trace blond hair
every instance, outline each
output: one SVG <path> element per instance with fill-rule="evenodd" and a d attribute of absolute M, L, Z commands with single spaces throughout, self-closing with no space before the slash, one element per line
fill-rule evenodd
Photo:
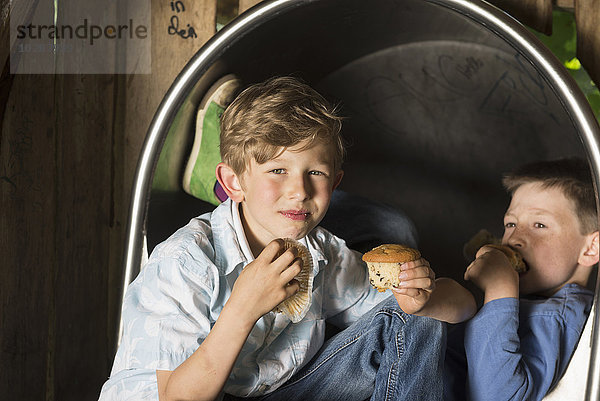
<path fill-rule="evenodd" d="M 574 207 L 574 211 L 578 218 L 581 234 L 587 235 L 598 230 L 598 224 L 595 193 L 590 168 L 587 162 L 580 158 L 567 158 L 548 161 L 536 162 L 524 165 L 505 175 L 502 182 L 504 186 L 511 195 L 523 184 L 532 183 L 540 183 L 543 188 L 557 188 L 561 190 L 567 199 L 572 200 Z"/>
<path fill-rule="evenodd" d="M 293 77 L 276 77 L 249 87 L 239 94 L 223 113 L 221 123 L 220 149 L 222 160 L 232 168 L 238 175 L 243 173 L 252 159 L 261 164 L 276 157 L 284 149 L 306 141 L 305 149 L 311 147 L 317 141 L 327 144 L 331 144 L 334 150 L 334 167 L 337 172 L 341 167 L 344 154 L 344 146 L 340 132 L 342 119 L 337 114 L 337 110 L 326 99 L 305 83 Z"/>

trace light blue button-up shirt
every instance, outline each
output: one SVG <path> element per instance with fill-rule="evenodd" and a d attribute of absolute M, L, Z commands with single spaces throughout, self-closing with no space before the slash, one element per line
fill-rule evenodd
<path fill-rule="evenodd" d="M 99 400 L 158 400 L 156 370 L 174 370 L 192 354 L 207 336 L 231 294 L 233 285 L 243 268 L 254 259 L 244 235 L 237 204 L 228 200 L 209 213 L 194 219 L 155 248 L 147 264 L 128 288 L 123 307 L 124 331 L 109 380 L 103 386 Z M 360 254 L 346 247 L 345 242 L 322 228 L 318 227 L 300 241 L 307 246 L 313 259 L 314 278 L 311 307 L 302 321 L 293 324 L 284 314 L 270 312 L 258 320 L 242 349 L 223 391 L 240 396 L 258 396 L 274 390 L 283 384 L 316 354 L 324 342 L 325 320 L 343 328 L 355 321 L 363 314 L 391 294 L 378 292 L 370 286 L 367 271 Z"/>

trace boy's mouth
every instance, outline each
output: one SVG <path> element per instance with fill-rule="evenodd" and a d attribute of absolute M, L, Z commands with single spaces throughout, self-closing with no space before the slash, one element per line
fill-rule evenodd
<path fill-rule="evenodd" d="M 298 221 L 302 221 L 307 220 L 311 213 L 305 210 L 283 210 L 285 211 L 280 211 L 280 212 L 283 216 L 292 220 Z"/>

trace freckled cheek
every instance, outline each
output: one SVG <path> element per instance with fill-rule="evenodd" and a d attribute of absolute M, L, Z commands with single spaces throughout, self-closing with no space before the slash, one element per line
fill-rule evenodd
<path fill-rule="evenodd" d="M 550 240 L 541 240 L 534 244 L 533 243 L 534 255 L 534 261 L 537 265 L 550 270 L 564 266 L 569 263 L 574 253 L 572 249 L 564 244 Z"/>
<path fill-rule="evenodd" d="M 528 257 L 530 259 L 529 262 L 539 266 L 543 266 L 547 265 L 552 262 L 554 252 L 552 251 L 553 245 L 548 242 L 541 239 L 534 239 L 530 241 L 529 246 L 530 251 Z"/>

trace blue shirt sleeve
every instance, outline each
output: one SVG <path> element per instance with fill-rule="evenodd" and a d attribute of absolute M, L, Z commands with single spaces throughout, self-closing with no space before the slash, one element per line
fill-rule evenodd
<path fill-rule="evenodd" d="M 514 298 L 505 298 L 488 302 L 466 326 L 465 337 L 465 347 L 468 363 L 468 383 L 467 388 L 471 400 L 537 400 L 542 399 L 554 383 L 561 361 L 561 351 L 565 337 L 569 337 L 564 322 L 559 314 L 550 312 L 528 315 L 529 322 L 520 326 L 519 311 L 519 300 Z"/>

